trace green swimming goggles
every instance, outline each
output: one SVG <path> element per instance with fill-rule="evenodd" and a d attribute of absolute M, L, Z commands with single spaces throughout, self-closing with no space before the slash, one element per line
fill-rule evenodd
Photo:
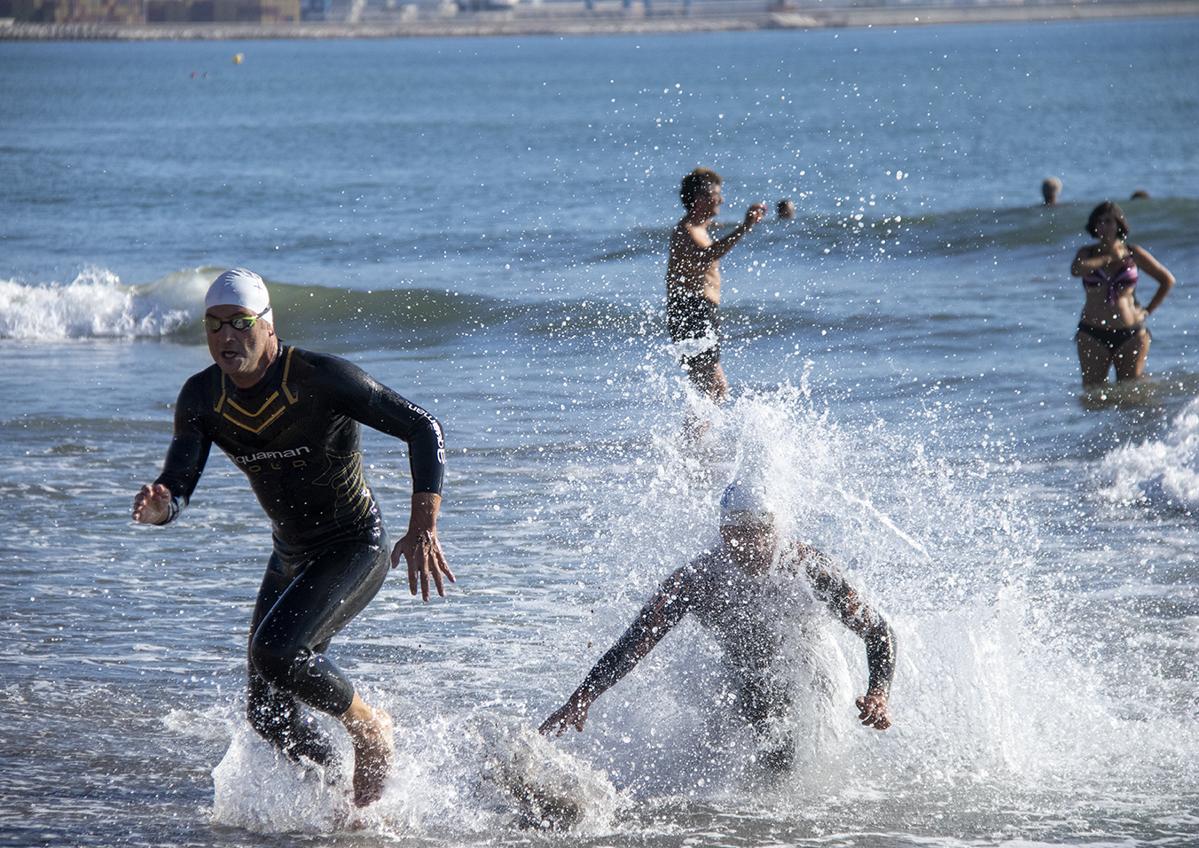
<path fill-rule="evenodd" d="M 226 323 L 236 331 L 245 332 L 249 330 L 270 310 L 269 306 L 257 315 L 241 315 L 228 319 L 223 320 L 214 316 L 206 314 L 203 319 L 203 323 L 208 332 L 217 334 Z"/>

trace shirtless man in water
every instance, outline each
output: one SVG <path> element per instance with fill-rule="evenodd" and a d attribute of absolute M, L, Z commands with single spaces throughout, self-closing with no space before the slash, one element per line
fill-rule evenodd
<path fill-rule="evenodd" d="M 683 348 L 681 362 L 697 389 L 715 401 L 722 401 L 727 394 L 728 384 L 720 364 L 718 307 L 721 299 L 720 259 L 766 214 L 766 205 L 757 202 L 748 208 L 743 222 L 725 237 L 714 240 L 708 231 L 723 201 L 721 177 L 713 170 L 699 167 L 683 178 L 679 195 L 687 212 L 673 230 L 670 241 L 667 277 L 667 325 L 672 340 Z"/>
<path fill-rule="evenodd" d="M 329 766 L 337 759 L 330 739 L 303 709 L 303 704 L 337 717 L 351 736 L 354 753 L 354 803 L 363 807 L 381 797 L 393 750 L 391 718 L 383 709 L 370 707 L 325 652 L 331 640 L 378 592 L 390 568 L 406 558 L 410 590 L 428 600 L 430 583 L 444 596 L 444 580 L 455 581 L 439 544 L 436 526 L 445 462 L 443 430 L 433 417 L 344 360 L 284 345 L 276 334 L 267 290 L 258 274 L 236 268 L 219 276 L 205 296 L 205 332 L 214 365 L 191 377 L 182 388 L 175 410 L 174 434 L 161 475 L 135 495 L 131 517 L 138 523 L 161 525 L 173 521 L 190 500 L 214 442 L 245 475 L 273 526 L 273 547 L 251 621 L 248 656 L 248 719 L 257 732 L 294 760 Z M 359 423 L 407 441 L 414 491 L 408 531 L 389 554 L 379 507 L 363 476 Z"/>
<path fill-rule="evenodd" d="M 882 614 L 866 604 L 825 555 L 799 542 L 784 542 L 775 529 L 774 514 L 759 489 L 733 483 L 721 497 L 720 544 L 668 576 L 617 642 L 602 656 L 568 700 L 539 726 L 541 734 L 561 734 L 569 725 L 582 732 L 592 703 L 628 673 L 690 612 L 720 643 L 729 669 L 739 686 L 738 708 L 742 717 L 767 741 L 773 721 L 787 714 L 792 695 L 772 670 L 788 628 L 786 594 L 801 581 L 850 630 L 865 641 L 869 678 L 865 694 L 855 700 L 861 724 L 882 731 L 891 726 L 888 699 L 895 666 L 895 635 Z M 771 741 L 761 757 L 765 766 L 778 772 L 790 768 L 793 756 L 793 740 Z"/>

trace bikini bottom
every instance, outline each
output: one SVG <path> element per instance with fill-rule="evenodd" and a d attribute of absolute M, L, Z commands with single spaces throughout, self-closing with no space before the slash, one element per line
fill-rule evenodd
<path fill-rule="evenodd" d="M 1132 327 L 1110 329 L 1092 326 L 1079 322 L 1078 330 L 1104 345 L 1110 353 L 1114 353 L 1143 330 L 1148 334 L 1148 330 L 1142 324 Z"/>

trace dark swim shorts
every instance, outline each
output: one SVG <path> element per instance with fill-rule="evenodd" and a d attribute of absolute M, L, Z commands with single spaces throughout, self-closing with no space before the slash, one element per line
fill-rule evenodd
<path fill-rule="evenodd" d="M 718 306 L 703 296 L 685 290 L 673 289 L 668 291 L 667 306 L 667 325 L 672 341 L 677 344 L 682 343 L 683 353 L 679 362 L 687 369 L 709 369 L 718 364 L 720 355 Z"/>

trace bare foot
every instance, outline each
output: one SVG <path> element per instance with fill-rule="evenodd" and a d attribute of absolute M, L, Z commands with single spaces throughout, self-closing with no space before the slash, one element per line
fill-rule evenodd
<path fill-rule="evenodd" d="M 354 753 L 354 770 L 353 777 L 354 803 L 359 807 L 364 807 L 378 800 L 383 793 L 384 783 L 391 766 L 394 754 L 393 727 L 391 716 L 384 709 L 372 708 L 372 721 L 365 720 L 348 722 L 346 726 L 352 737 Z"/>

